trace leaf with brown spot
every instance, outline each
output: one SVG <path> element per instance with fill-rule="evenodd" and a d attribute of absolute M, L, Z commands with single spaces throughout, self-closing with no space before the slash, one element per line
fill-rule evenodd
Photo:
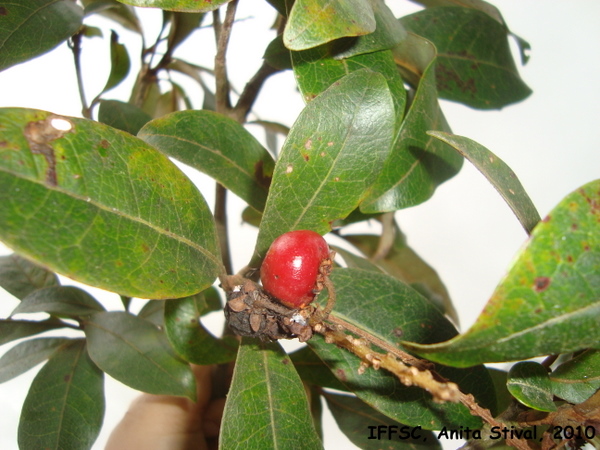
<path fill-rule="evenodd" d="M 176 298 L 196 293 L 211 285 L 222 267 L 214 220 L 208 206 L 195 186 L 168 158 L 143 141 L 129 134 L 91 120 L 63 117 L 40 110 L 9 108 L 0 110 L 0 139 L 11 143 L 10 147 L 0 149 L 0 239 L 17 252 L 57 272 L 91 285 L 132 297 L 151 298 Z"/>
<path fill-rule="evenodd" d="M 481 363 L 520 360 L 550 354 L 566 353 L 588 348 L 600 348 L 600 328 L 598 322 L 600 309 L 600 180 L 596 180 L 569 194 L 552 211 L 549 217 L 536 226 L 527 245 L 519 254 L 507 275 L 498 286 L 477 321 L 466 333 L 446 342 L 430 345 L 403 343 L 411 350 L 434 361 L 453 366 L 464 367 Z"/>

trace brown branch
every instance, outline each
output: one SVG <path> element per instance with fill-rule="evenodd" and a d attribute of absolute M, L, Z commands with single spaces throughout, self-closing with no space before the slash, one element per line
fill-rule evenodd
<path fill-rule="evenodd" d="M 215 68 L 216 90 L 215 94 L 216 100 L 216 110 L 220 113 L 227 114 L 231 110 L 230 91 L 230 85 L 227 73 L 226 58 L 226 54 L 228 45 L 235 16 L 238 0 L 234 0 L 228 3 L 223 23 L 220 23 L 219 10 L 213 11 L 213 25 L 215 32 L 217 44 L 217 50 L 215 58 Z"/>
<path fill-rule="evenodd" d="M 433 364 L 429 362 L 414 357 L 398 348 L 391 345 L 371 334 L 353 325 L 334 315 L 330 315 L 327 319 L 331 323 L 348 331 L 362 338 L 383 350 L 393 355 L 405 363 L 416 367 L 422 370 L 428 370 L 433 368 Z"/>
<path fill-rule="evenodd" d="M 382 368 L 394 374 L 405 386 L 419 386 L 432 394 L 434 401 L 443 402 L 448 401 L 457 402 L 460 394 L 458 387 L 455 383 L 437 380 L 431 371 L 423 370 L 413 366 L 406 365 L 391 353 L 383 354 L 373 351 L 368 343 L 374 338 L 370 334 L 368 338 L 355 338 L 345 333 L 339 329 L 322 323 L 314 326 L 314 331 L 323 335 L 326 342 L 348 350 L 360 358 L 361 364 L 358 370 L 361 375 L 370 365 L 376 370 Z"/>

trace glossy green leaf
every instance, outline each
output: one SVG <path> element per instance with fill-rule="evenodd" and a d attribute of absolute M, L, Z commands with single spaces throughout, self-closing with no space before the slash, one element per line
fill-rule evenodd
<path fill-rule="evenodd" d="M 322 444 L 316 432 L 309 410 L 308 400 L 303 386 L 289 358 L 278 343 L 267 343 L 243 338 L 239 349 L 232 380 L 224 410 L 219 440 L 220 448 L 227 449 L 231 448 L 260 449 L 272 448 L 297 450 L 300 444 L 303 449 L 322 449 Z"/>
<path fill-rule="evenodd" d="M 124 384 L 138 390 L 153 394 L 184 396 L 196 401 L 195 379 L 190 367 L 174 354 L 164 335 L 155 325 L 129 313 L 116 311 L 94 314 L 83 326 L 88 342 L 88 351 L 92 359 L 103 371 Z"/>
<path fill-rule="evenodd" d="M 335 43 L 304 51 L 291 53 L 294 72 L 297 84 L 304 99 L 308 103 L 346 75 L 366 68 L 380 73 L 384 76 L 391 93 L 396 113 L 396 124 L 400 123 L 406 106 L 406 92 L 403 81 L 399 74 L 391 51 L 382 51 L 360 55 L 345 59 L 338 59 L 339 51 Z"/>
<path fill-rule="evenodd" d="M 510 393 L 520 402 L 526 406 L 537 410 L 546 411 L 555 411 L 556 407 L 553 401 L 553 395 L 547 369 L 540 364 L 532 361 L 523 361 L 512 366 L 508 374 L 507 387 Z"/>
<path fill-rule="evenodd" d="M 141 109 L 131 104 L 115 100 L 101 100 L 99 104 L 98 117 L 99 121 L 112 127 L 129 133 L 135 136 L 143 126 L 153 118 Z"/>
<path fill-rule="evenodd" d="M 21 375 L 46 360 L 59 348 L 71 342 L 71 339 L 63 338 L 38 338 L 24 341 L 16 345 L 6 352 L 0 359 L 0 384 Z"/>
<path fill-rule="evenodd" d="M 205 329 L 200 321 L 200 317 L 208 307 L 206 300 L 201 293 L 194 296 L 181 299 L 168 300 L 165 306 L 164 317 L 165 332 L 176 353 L 184 360 L 194 364 L 202 365 L 219 364 L 231 361 L 235 359 L 237 347 L 237 340 L 233 338 L 229 339 L 218 339 Z"/>
<path fill-rule="evenodd" d="M 205 12 L 217 9 L 222 5 L 229 2 L 231 0 L 119 0 L 120 2 L 134 6 L 159 8 L 163 10 L 185 12 L 191 13 L 196 12 Z"/>
<path fill-rule="evenodd" d="M 522 100 L 531 94 L 531 90 L 520 77 L 512 57 L 507 37 L 507 28 L 487 14 L 476 9 L 460 7 L 438 7 L 428 9 L 403 17 L 400 22 L 410 31 L 429 40 L 435 44 L 438 56 L 436 61 L 435 76 L 440 96 L 447 99 L 464 103 L 472 107 L 486 109 L 496 109 Z"/>
<path fill-rule="evenodd" d="M 585 401 L 595 393 L 600 387 L 600 351 L 594 350 L 588 350 L 560 365 L 549 375 L 552 386 L 552 390 L 555 395 L 569 402 L 577 404 Z"/>
<path fill-rule="evenodd" d="M 395 421 L 380 413 L 356 397 L 325 392 L 324 395 L 327 405 L 340 429 L 355 445 L 364 450 L 379 450 L 383 448 L 391 450 L 418 449 L 442 449 L 440 443 L 433 432 L 424 430 L 417 427 L 409 427 Z M 384 431 L 380 436 L 379 431 Z M 385 441 L 384 447 L 381 442 Z"/>
<path fill-rule="evenodd" d="M 285 28 L 283 37 L 285 46 L 292 50 L 303 50 L 315 47 L 342 37 L 366 35 L 375 31 L 376 23 L 373 10 L 368 0 L 296 0 L 293 5 Z"/>
<path fill-rule="evenodd" d="M 410 62 L 423 72 L 409 109 L 395 137 L 390 154 L 384 164 L 381 172 L 361 206 L 361 211 L 368 213 L 386 212 L 393 211 L 422 203 L 430 198 L 438 185 L 457 174 L 463 164 L 463 158 L 440 142 L 427 135 L 427 131 L 433 129 L 449 131 L 449 127 L 439 105 L 434 76 L 435 59 L 430 59 L 427 53 Z M 412 41 L 407 41 L 404 45 L 410 47 Z"/>
<path fill-rule="evenodd" d="M 14 309 L 11 315 L 26 313 L 46 312 L 51 314 L 76 318 L 83 315 L 88 315 L 100 311 L 104 311 L 104 307 L 93 297 L 87 292 L 77 287 L 71 286 L 52 286 L 39 289 L 31 293 L 21 301 L 19 305 Z"/>
<path fill-rule="evenodd" d="M 64 322 L 54 318 L 50 318 L 42 321 L 17 320 L 7 319 L 0 319 L 0 345 L 19 339 L 48 331 L 66 327 Z"/>
<path fill-rule="evenodd" d="M 434 342 L 447 339 L 457 333 L 454 327 L 435 306 L 410 287 L 389 275 L 356 269 L 335 269 L 331 277 L 336 290 L 337 300 L 332 314 L 393 346 L 398 346 L 402 339 L 409 339 L 421 342 Z M 399 422 L 412 426 L 421 426 L 425 429 L 440 429 L 444 426 L 456 428 L 460 426 L 478 428 L 481 424 L 479 419 L 471 415 L 463 405 L 453 403 L 435 404 L 430 394 L 420 388 L 403 386 L 394 376 L 384 370 L 369 369 L 362 374 L 357 373 L 361 361 L 352 353 L 325 342 L 318 334 L 307 343 L 337 378 L 363 401 L 381 413 Z M 480 366 L 467 370 L 439 366 L 435 369 L 446 378 L 457 383 L 463 392 L 472 393 L 482 405 L 494 409 L 495 401 L 492 383 L 484 367 Z"/>
<path fill-rule="evenodd" d="M 41 111 L 15 108 L 0 110 L 0 139 L 5 143 L 0 152 L 0 239 L 18 252 L 58 272 L 85 283 L 132 297 L 151 298 L 167 298 L 180 297 L 198 292 L 212 284 L 221 267 L 214 221 L 209 209 L 196 187 L 168 158 L 142 141 L 128 134 L 93 121 L 64 117 Z"/>
<path fill-rule="evenodd" d="M 399 22 L 383 0 L 368 0 L 372 8 L 376 24 L 375 30 L 371 33 L 353 38 L 348 39 L 353 42 L 347 48 L 336 55 L 336 58 L 348 58 L 357 55 L 390 49 L 407 37 L 407 33 L 400 21 Z"/>
<path fill-rule="evenodd" d="M 133 7 L 120 3 L 116 0 L 80 0 L 84 7 L 85 17 L 89 16 L 93 14 L 99 14 L 118 23 L 127 29 L 142 34 L 142 29 L 141 24 Z"/>
<path fill-rule="evenodd" d="M 21 0 L 17 2 L 5 2 L 0 5 L 0 71 L 38 56 L 51 50 L 77 32 L 82 23 L 83 11 L 76 3 L 70 0 Z"/>
<path fill-rule="evenodd" d="M 139 133 L 139 137 L 168 155 L 207 174 L 229 189 L 256 209 L 263 210 L 274 165 L 272 158 L 256 139 L 235 120 L 214 112 L 202 110 L 203 111 L 181 111 L 155 120 L 145 125 Z"/>
<path fill-rule="evenodd" d="M 22 299 L 32 292 L 40 288 L 48 286 L 55 286 L 59 284 L 59 280 L 55 273 L 51 272 L 44 268 L 16 254 L 13 254 L 0 257 L 0 286 L 18 299 Z"/>
<path fill-rule="evenodd" d="M 518 255 L 508 273 L 496 289 L 477 321 L 466 333 L 447 342 L 427 346 L 411 343 L 403 344 L 426 358 L 449 365 L 464 367 L 485 362 L 496 362 L 517 360 L 550 354 L 565 353 L 588 348 L 598 348 L 600 340 L 600 329 L 597 325 L 600 314 L 600 222 L 600 179 L 582 187 L 565 197 L 534 230 L 528 244 Z"/>
<path fill-rule="evenodd" d="M 534 205 L 516 175 L 508 165 L 489 150 L 480 144 L 468 138 L 437 131 L 429 131 L 428 134 L 448 144 L 471 162 L 488 180 L 505 200 L 529 235 L 541 219 Z"/>
<path fill-rule="evenodd" d="M 388 153 L 394 125 L 394 110 L 389 90 L 383 76 L 368 69 L 351 73 L 310 103 L 302 112 L 290 132 L 277 162 L 258 238 L 257 253 L 263 254 L 275 238 L 285 232 L 296 229 L 311 229 L 324 234 L 331 230 L 331 224 L 334 220 L 345 217 L 355 209 L 380 168 L 381 163 Z"/>
<path fill-rule="evenodd" d="M 78 340 L 57 352 L 40 371 L 33 381 L 24 403 L 19 424 L 18 437 L 19 447 L 23 449 L 50 449 L 91 448 L 100 431 L 105 410 L 103 374 L 88 357 L 84 340 Z"/>
<path fill-rule="evenodd" d="M 427 298 L 442 311 L 458 323 L 458 318 L 446 287 L 435 270 L 429 265 L 411 248 L 407 244 L 405 235 L 397 228 L 391 247 L 384 257 L 372 262 L 383 268 L 385 272 L 408 284 Z M 380 241 L 380 236 L 370 235 L 344 235 L 343 238 L 355 246 L 370 259 L 376 254 Z"/>

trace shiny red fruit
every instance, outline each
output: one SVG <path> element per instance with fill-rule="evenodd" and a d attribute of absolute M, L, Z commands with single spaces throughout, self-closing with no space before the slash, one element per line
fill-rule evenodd
<path fill-rule="evenodd" d="M 318 282 L 321 276 L 321 267 L 324 262 L 329 260 L 330 251 L 327 243 L 318 233 L 308 230 L 299 230 L 286 233 L 280 236 L 273 242 L 266 255 L 260 270 L 260 277 L 264 290 L 273 296 L 283 304 L 291 308 L 303 308 L 314 300 L 316 294 L 322 287 Z"/>

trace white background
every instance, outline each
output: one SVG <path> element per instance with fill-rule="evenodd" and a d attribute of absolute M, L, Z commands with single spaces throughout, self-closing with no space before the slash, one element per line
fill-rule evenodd
<path fill-rule="evenodd" d="M 543 217 L 560 199 L 579 186 L 600 177 L 600 88 L 598 84 L 600 69 L 600 3 L 587 0 L 519 0 L 497 0 L 492 2 L 499 8 L 512 31 L 529 41 L 532 47 L 530 62 L 519 71 L 534 93 L 525 101 L 498 111 L 476 111 L 444 101 L 443 108 L 454 132 L 471 138 L 485 145 L 513 168 Z M 424 204 L 397 213 L 399 224 L 408 237 L 409 244 L 439 272 L 456 304 L 463 331 L 472 324 L 527 236 L 504 202 L 483 177 L 467 163 L 459 175 L 440 187 L 433 198 Z M 19 106 L 46 110 L 65 115 L 80 116 L 80 107 L 70 51 L 64 43 L 56 50 L 37 59 L 0 73 L 0 107 Z M 268 30 L 274 19 L 273 11 L 263 0 L 241 0 L 237 18 L 242 19 L 234 28 L 230 52 L 230 76 L 238 91 L 259 66 L 265 46 L 273 37 L 273 32 L 261 33 L 256 30 Z M 261 119 L 280 121 L 290 126 L 303 106 L 290 71 L 272 77 L 255 106 Z M 0 385 L 0 449 L 16 449 L 16 433 L 21 406 L 36 370 Z M 103 87 L 108 74 L 106 66 L 109 32 L 104 37 L 86 40 L 83 52 L 88 100 Z M 103 430 L 94 448 L 102 449 L 110 432 L 137 392 L 107 378 L 107 410 Z M 214 43 L 211 29 L 196 33 L 177 55 L 208 66 L 212 65 Z M 257 231 L 248 226 L 242 226 L 230 234 L 236 269 L 244 265 L 251 255 Z M 85 22 L 118 30 L 122 42 L 131 43 L 130 54 L 134 63 L 139 53 L 139 38 L 112 23 L 94 19 Z M 326 427 L 325 445 L 327 449 L 354 448 L 332 425 Z M 214 201 L 213 184 L 205 177 L 190 171 L 211 207 Z M 0 289 L 0 317 L 6 317 L 17 304 L 16 300 Z M 134 70 L 128 80 L 105 97 L 127 100 L 133 81 Z M 388 1 L 399 17 L 418 9 L 412 2 Z M 115 295 L 91 289 L 111 309 L 121 309 L 120 302 Z M 236 226 L 243 203 L 230 195 L 231 224 Z M 158 11 L 146 10 L 142 17 L 157 25 L 161 16 Z M 220 314 L 213 314 L 213 330 L 219 330 Z M 459 442 L 447 442 L 446 448 L 457 448 Z M 0 244 L 0 255 L 11 252 Z M 253 128 L 253 132 L 260 138 L 260 130 Z M 74 284 L 71 280 L 63 279 L 63 284 Z M 194 91 L 195 98 L 200 99 L 200 91 Z M 153 34 L 146 41 L 153 42 Z"/>

